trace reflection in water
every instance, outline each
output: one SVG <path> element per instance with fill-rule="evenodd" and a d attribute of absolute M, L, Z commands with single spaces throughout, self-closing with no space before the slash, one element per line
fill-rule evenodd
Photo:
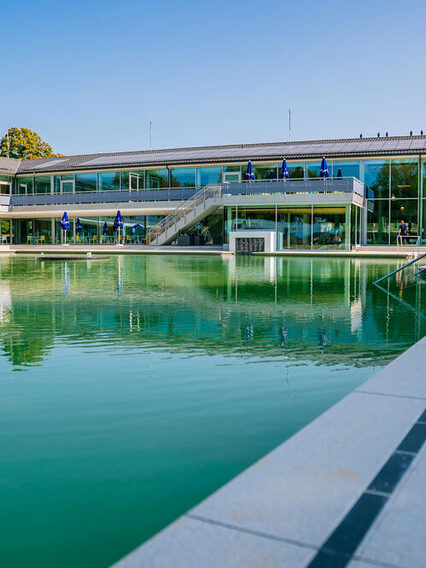
<path fill-rule="evenodd" d="M 117 345 L 125 343 L 127 349 L 149 344 L 174 351 L 237 354 L 264 356 L 279 355 L 279 348 L 285 346 L 290 359 L 321 360 L 322 364 L 376 365 L 385 363 L 423 335 L 425 322 L 422 313 L 425 296 L 424 286 L 406 273 L 386 285 L 390 295 L 371 285 L 372 279 L 392 268 L 395 264 L 387 261 L 333 260 L 273 258 L 233 258 L 225 262 L 218 259 L 161 257 L 119 257 L 106 262 L 44 263 L 36 264 L 30 259 L 1 259 L 0 311 L 1 341 L 13 365 L 18 367 L 41 362 L 57 340 L 67 343 L 81 342 L 95 346 L 104 341 Z"/>
<path fill-rule="evenodd" d="M 113 563 L 320 414 L 425 334 L 425 284 L 408 274 L 387 283 L 384 292 L 371 282 L 395 267 L 395 262 L 341 259 L 234 257 L 159 256 L 114 256 L 109 261 L 37 262 L 32 258 L 0 258 L 0 448 L 0 556 L 5 567 L 56 568 L 61 557 L 61 568 L 102 568 Z"/>

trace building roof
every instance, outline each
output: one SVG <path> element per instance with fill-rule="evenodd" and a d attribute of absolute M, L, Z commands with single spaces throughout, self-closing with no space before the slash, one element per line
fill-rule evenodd
<path fill-rule="evenodd" d="M 14 175 L 17 171 L 19 167 L 22 163 L 20 160 L 11 158 L 4 157 L 0 157 L 0 175 Z"/>
<path fill-rule="evenodd" d="M 284 142 L 183 148 L 127 152 L 94 154 L 25 160 L 20 162 L 18 173 L 37 173 L 63 171 L 94 170 L 129 167 L 158 167 L 174 165 L 218 163 L 252 160 L 280 160 L 284 157 L 291 160 L 300 159 L 317 159 L 323 156 L 330 158 L 350 158 L 362 156 L 409 155 L 426 153 L 426 136 L 394 136 L 386 137 Z"/>

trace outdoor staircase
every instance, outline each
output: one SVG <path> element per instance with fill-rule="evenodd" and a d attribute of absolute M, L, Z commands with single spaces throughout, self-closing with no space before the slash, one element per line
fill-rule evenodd
<path fill-rule="evenodd" d="M 194 196 L 183 203 L 156 225 L 149 230 L 148 235 L 148 244 L 155 246 L 167 245 L 176 239 L 180 232 L 193 225 L 214 211 L 221 204 L 222 186 L 217 185 L 213 186 L 207 186 L 199 190 Z"/>

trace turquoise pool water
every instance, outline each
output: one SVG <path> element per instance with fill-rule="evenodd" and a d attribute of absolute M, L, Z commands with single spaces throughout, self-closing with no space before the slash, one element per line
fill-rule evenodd
<path fill-rule="evenodd" d="M 7 568 L 107 567 L 318 416 L 426 333 L 425 319 L 418 312 L 425 309 L 425 285 L 405 273 L 388 284 L 393 297 L 371 285 L 372 280 L 396 267 L 396 262 L 336 259 L 169 256 L 122 256 L 103 262 L 38 262 L 33 258 L 0 258 L 0 559 Z"/>

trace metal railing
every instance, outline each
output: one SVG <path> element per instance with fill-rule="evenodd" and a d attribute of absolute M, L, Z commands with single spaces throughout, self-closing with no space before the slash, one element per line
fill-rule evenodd
<path fill-rule="evenodd" d="M 389 273 L 373 282 L 373 284 L 377 285 L 378 283 L 399 272 L 411 265 L 426 257 L 426 253 L 424 253 L 400 267 L 390 272 Z"/>
<path fill-rule="evenodd" d="M 266 194 L 279 193 L 283 194 L 300 193 L 332 193 L 336 192 L 343 193 L 355 193 L 364 199 L 365 193 L 365 187 L 363 183 L 356 178 L 352 177 L 347 178 L 317 178 L 277 180 L 259 180 L 236 182 L 225 182 L 223 185 L 223 194 L 233 195 L 246 194 Z"/>
<path fill-rule="evenodd" d="M 41 194 L 20 195 L 16 194 L 4 196 L 4 204 L 15 206 L 39 206 L 77 204 L 119 203 L 181 201 L 190 199 L 200 191 L 200 186 L 197 187 L 178 187 L 151 189 L 117 190 L 101 192 L 97 191 L 69 193 Z M 352 177 L 348 178 L 317 178 L 278 180 L 263 180 L 236 182 L 226 182 L 222 184 L 223 192 L 230 195 L 247 194 L 267 194 L 278 193 L 282 194 L 299 193 L 310 193 L 353 192 L 363 197 L 365 193 L 364 186 L 358 179 Z"/>
<path fill-rule="evenodd" d="M 222 193 L 222 186 L 219 185 L 215 186 L 207 186 L 198 191 L 194 196 L 189 199 L 164 218 L 156 225 L 149 230 L 146 242 L 151 243 L 158 238 L 179 221 L 197 208 L 208 199 L 220 197 Z"/>

